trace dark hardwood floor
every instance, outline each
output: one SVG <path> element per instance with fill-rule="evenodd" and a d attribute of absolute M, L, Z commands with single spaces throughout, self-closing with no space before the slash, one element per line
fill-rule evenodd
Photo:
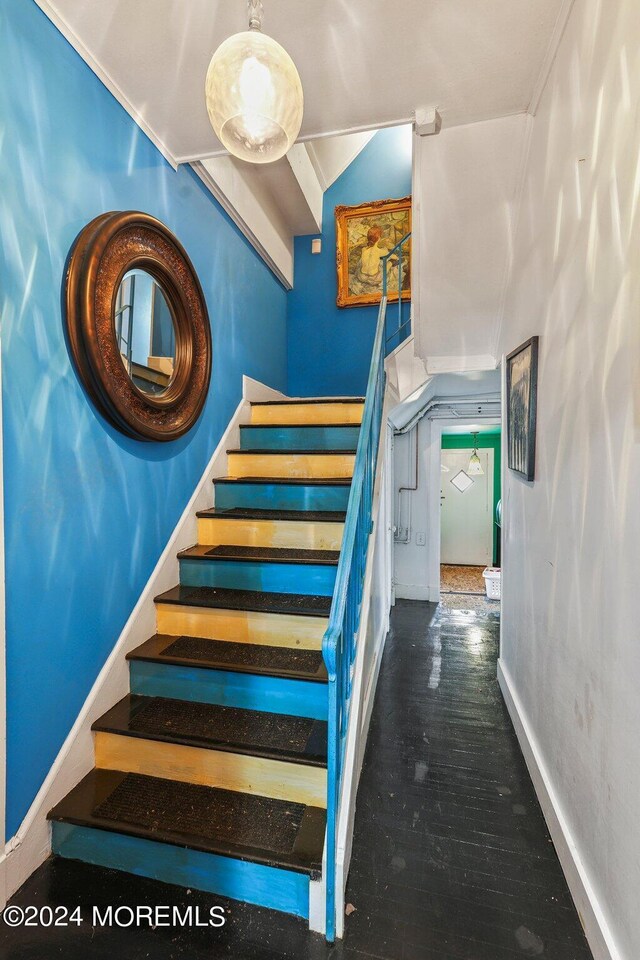
<path fill-rule="evenodd" d="M 304 923 L 277 913 L 79 863 L 49 859 L 11 901 L 18 905 L 81 907 L 81 926 L 0 928 L 0 958 L 15 960 L 86 960 L 125 960 L 228 957 L 255 960 L 336 958 L 396 960 L 591 960 L 585 940 L 495 679 L 499 621 L 415 601 L 399 601 L 394 610 L 381 672 L 358 799 L 355 839 L 346 901 L 355 908 L 346 919 L 346 940 L 329 948 L 320 936 L 309 934 Z M 227 924 L 220 930 L 206 926 L 102 927 L 91 925 L 92 907 L 153 905 L 199 906 L 202 923 L 215 903 L 227 908 Z"/>

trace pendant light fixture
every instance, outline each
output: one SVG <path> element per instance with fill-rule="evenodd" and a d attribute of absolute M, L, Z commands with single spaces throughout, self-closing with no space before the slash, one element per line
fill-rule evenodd
<path fill-rule="evenodd" d="M 484 472 L 480 458 L 478 454 L 477 440 L 478 436 L 478 431 L 471 434 L 474 439 L 474 448 L 469 463 L 467 471 L 468 475 L 473 476 L 483 475 Z"/>
<path fill-rule="evenodd" d="M 243 160 L 255 163 L 270 163 L 283 157 L 294 143 L 299 133 L 303 114 L 303 93 L 300 78 L 292 59 L 280 44 L 262 32 L 263 6 L 261 0 L 248 0 L 249 29 L 230 37 L 222 43 L 213 56 L 208 69 L 205 88 L 207 110 L 215 133 L 231 154 Z"/>

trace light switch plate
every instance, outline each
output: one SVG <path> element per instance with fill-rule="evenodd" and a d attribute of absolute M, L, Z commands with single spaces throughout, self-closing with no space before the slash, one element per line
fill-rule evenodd
<path fill-rule="evenodd" d="M 416 546 L 425 546 L 426 542 L 426 534 L 423 532 L 416 532 Z"/>

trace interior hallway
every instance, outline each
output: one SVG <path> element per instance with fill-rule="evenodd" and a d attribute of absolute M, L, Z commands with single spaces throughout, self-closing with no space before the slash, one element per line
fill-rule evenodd
<path fill-rule="evenodd" d="M 127 956 L 127 960 L 226 957 L 255 960 L 340 958 L 398 960 L 514 960 L 533 957 L 545 960 L 591 960 L 587 946 L 495 679 L 498 636 L 497 614 L 481 620 L 477 615 L 415 601 L 399 601 L 394 609 L 382 665 L 358 798 L 356 830 L 346 901 L 356 907 L 346 921 L 346 940 L 330 948 L 318 935 L 309 934 L 305 922 L 278 913 L 70 861 L 47 861 L 11 902 L 20 904 L 81 906 L 86 919 L 92 906 L 155 904 L 200 905 L 203 916 L 212 904 L 223 903 L 228 911 L 226 928 L 94 928 L 87 921 L 78 927 L 0 929 L 0 956 L 36 960 L 59 956 L 74 960 L 86 957 L 89 944 L 92 958 Z"/>
<path fill-rule="evenodd" d="M 481 619 L 475 613 L 452 610 L 422 602 L 402 600 L 395 605 L 384 656 L 358 799 L 356 833 L 347 898 L 357 909 L 349 921 L 347 945 L 355 949 L 354 956 L 406 960 L 511 960 L 528 956 L 552 960 L 586 960 L 591 956 L 496 681 L 499 621 L 497 613 Z"/>

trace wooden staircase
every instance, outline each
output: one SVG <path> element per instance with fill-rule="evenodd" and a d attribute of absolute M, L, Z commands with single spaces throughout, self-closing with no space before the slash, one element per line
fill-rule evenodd
<path fill-rule="evenodd" d="M 228 476 L 215 481 L 215 507 L 198 514 L 198 544 L 179 553 L 180 584 L 156 598 L 157 633 L 129 654 L 131 693 L 94 723 L 96 768 L 51 811 L 53 853 L 309 917 L 309 880 L 319 878 L 322 866 L 327 796 L 327 676 L 320 650 L 330 611 L 363 404 L 361 399 L 309 401 L 284 401 L 252 404 L 251 423 L 241 428 L 241 449 L 228 451 Z"/>

